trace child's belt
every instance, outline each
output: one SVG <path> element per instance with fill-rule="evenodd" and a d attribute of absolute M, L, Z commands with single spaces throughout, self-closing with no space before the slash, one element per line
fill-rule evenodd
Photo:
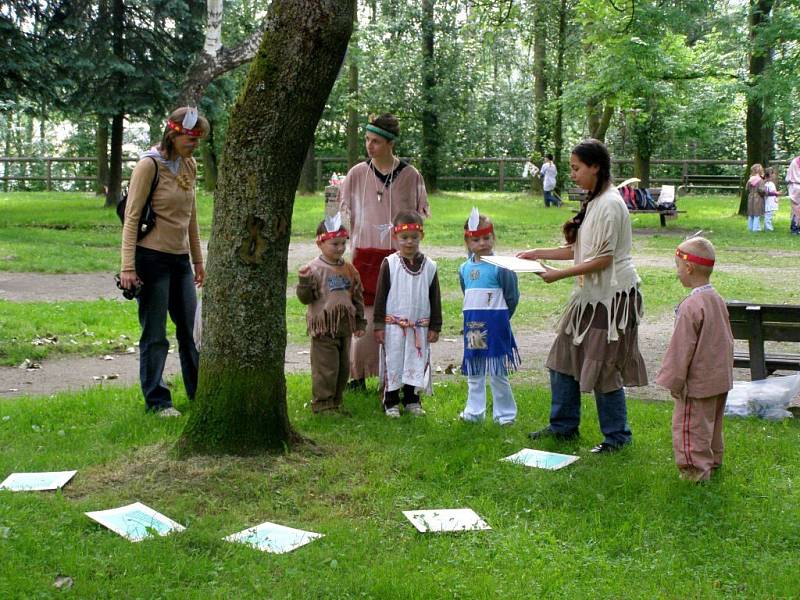
<path fill-rule="evenodd" d="M 425 318 L 414 321 L 392 315 L 387 315 L 385 318 L 385 323 L 397 325 L 401 327 L 405 338 L 407 328 L 408 329 L 413 329 L 415 338 L 415 346 L 420 356 L 422 347 L 421 328 L 430 326 L 430 318 Z"/>

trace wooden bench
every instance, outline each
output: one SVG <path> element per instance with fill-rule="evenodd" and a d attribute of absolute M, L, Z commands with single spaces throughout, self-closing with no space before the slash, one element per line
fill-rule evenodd
<path fill-rule="evenodd" d="M 730 323 L 734 339 L 748 340 L 749 352 L 734 352 L 734 366 L 740 368 L 750 368 L 751 380 L 760 380 L 777 370 L 791 370 L 800 371 L 800 354 L 774 353 L 765 353 L 764 341 L 789 342 L 800 342 L 800 306 L 790 305 L 757 304 L 741 302 L 727 302 Z"/>
<path fill-rule="evenodd" d="M 631 215 L 650 214 L 658 214 L 660 218 L 660 223 L 661 227 L 666 227 L 666 222 L 667 218 L 676 218 L 679 213 L 686 213 L 686 211 L 680 210 L 654 210 L 650 209 L 642 210 L 629 210 Z M 568 199 L 571 201 L 578 201 L 583 202 L 587 195 L 586 191 L 579 188 L 570 188 L 568 191 Z M 649 190 L 653 200 L 657 203 L 661 193 L 661 188 L 650 188 Z M 573 209 L 573 212 L 578 212 L 578 209 Z"/>

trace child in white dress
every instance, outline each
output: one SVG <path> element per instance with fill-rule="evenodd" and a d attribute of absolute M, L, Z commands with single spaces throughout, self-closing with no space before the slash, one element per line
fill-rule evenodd
<path fill-rule="evenodd" d="M 392 234 L 400 250 L 384 259 L 379 271 L 374 307 L 374 336 L 381 348 L 380 375 L 384 390 L 383 403 L 385 414 L 392 418 L 400 417 L 400 389 L 404 390 L 402 404 L 406 412 L 416 416 L 424 415 L 420 400 L 421 392 L 431 393 L 430 359 L 429 343 L 437 342 L 442 325 L 441 298 L 436 263 L 418 251 L 424 235 L 422 216 L 412 210 L 398 214 L 395 219 Z"/>
<path fill-rule="evenodd" d="M 764 180 L 765 206 L 765 231 L 774 231 L 773 222 L 773 218 L 778 210 L 778 197 L 783 194 L 778 191 L 774 182 L 775 178 L 775 169 L 771 167 L 765 169 Z"/>

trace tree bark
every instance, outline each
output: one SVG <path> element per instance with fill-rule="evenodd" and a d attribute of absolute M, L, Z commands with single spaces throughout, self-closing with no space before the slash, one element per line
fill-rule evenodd
<path fill-rule="evenodd" d="M 758 163 L 763 165 L 767 163 L 771 150 L 772 126 L 766 122 L 764 107 L 764 98 L 752 89 L 757 83 L 769 63 L 770 56 L 768 49 L 758 46 L 757 39 L 759 29 L 768 23 L 774 0 L 750 0 L 749 29 L 750 44 L 749 73 L 746 120 L 746 144 L 747 164 L 743 177 L 740 199 L 739 215 L 747 215 L 747 189 L 744 183 L 749 176 L 750 169 L 753 164 Z"/>
<path fill-rule="evenodd" d="M 208 275 L 204 296 L 203 317 L 204 325 L 198 393 L 178 447 L 184 452 L 199 452 L 249 454 L 268 449 L 282 449 L 292 441 L 293 433 L 288 419 L 284 370 L 286 337 L 285 311 L 288 251 L 294 198 L 303 161 L 343 59 L 352 30 L 356 0 L 272 0 L 267 20 L 270 24 L 250 68 L 245 86 L 232 112 L 221 163 L 209 249 Z"/>
<path fill-rule="evenodd" d="M 108 136 L 109 132 L 107 118 L 98 115 L 95 135 L 96 143 L 97 175 L 95 186 L 95 193 L 98 195 L 105 195 L 109 180 Z"/>
<path fill-rule="evenodd" d="M 607 102 L 603 106 L 601 111 L 601 105 L 602 101 L 597 99 L 590 99 L 587 105 L 587 114 L 589 130 L 589 136 L 602 142 L 605 142 L 605 137 L 614 113 L 614 106 Z"/>
<path fill-rule="evenodd" d="M 568 0 L 561 0 L 558 14 L 559 18 L 557 52 L 557 59 L 554 96 L 555 106 L 553 142 L 554 140 L 554 158 L 557 168 L 559 183 L 557 187 L 561 188 L 560 184 L 568 171 L 563 162 L 563 108 L 561 100 L 563 93 L 563 84 L 565 76 L 565 63 L 567 31 Z"/>
<path fill-rule="evenodd" d="M 217 160 L 214 143 L 214 124 L 209 118 L 210 129 L 208 137 L 204 141 L 201 147 L 204 175 L 204 189 L 209 192 L 213 192 L 216 188 L 218 175 Z"/>
<path fill-rule="evenodd" d="M 422 95 L 423 99 L 422 120 L 422 154 L 420 164 L 420 170 L 429 193 L 435 193 L 438 188 L 438 152 L 440 144 L 438 126 L 438 113 L 436 88 L 435 43 L 435 0 L 422 0 Z"/>
<path fill-rule="evenodd" d="M 361 144 L 359 133 L 358 100 L 359 84 L 358 67 L 356 58 L 351 54 L 349 61 L 349 73 L 348 88 L 349 94 L 348 103 L 346 132 L 347 144 L 347 152 L 348 170 L 354 166 L 359 160 Z"/>
<path fill-rule="evenodd" d="M 110 165 L 105 207 L 115 207 L 119 202 L 121 195 L 122 165 L 122 149 L 124 118 L 124 109 L 122 106 L 112 118 Z M 114 57 L 120 62 L 124 62 L 124 45 L 125 9 L 123 0 L 112 0 L 112 44 Z M 114 78 L 113 84 L 118 93 L 119 98 L 124 98 L 124 77 L 121 73 Z"/>
<path fill-rule="evenodd" d="M 535 0 L 535 12 L 533 54 L 534 100 L 535 128 L 533 147 L 537 159 L 543 158 L 545 153 L 545 146 L 547 142 L 546 103 L 546 42 L 547 32 L 546 21 L 547 7 L 543 0 Z"/>
<path fill-rule="evenodd" d="M 302 168 L 298 190 L 301 195 L 309 195 L 314 193 L 316 188 L 315 181 L 316 177 L 315 166 L 315 152 L 314 142 L 313 138 L 309 145 Z"/>

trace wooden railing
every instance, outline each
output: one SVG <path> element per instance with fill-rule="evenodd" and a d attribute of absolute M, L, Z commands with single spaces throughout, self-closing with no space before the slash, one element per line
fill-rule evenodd
<path fill-rule="evenodd" d="M 35 188 L 50 191 L 56 189 L 94 189 L 97 170 L 95 157 L 62 158 L 58 157 L 0 157 L 0 181 L 3 189 L 9 189 L 9 182 L 36 182 Z M 533 180 L 521 176 L 524 164 L 528 159 L 524 157 L 485 157 L 481 158 L 467 158 L 440 165 L 439 186 L 445 189 L 468 189 L 506 191 L 527 189 Z M 687 159 L 651 159 L 651 187 L 669 183 L 688 189 L 738 190 L 743 182 L 742 173 L 747 163 L 743 160 Z M 315 175 L 316 189 L 322 190 L 333 172 L 344 175 L 347 170 L 347 158 L 342 156 L 321 156 L 315 158 Z M 633 159 L 615 159 L 613 163 L 613 172 L 618 180 L 633 176 Z M 128 156 L 123 159 L 123 179 L 127 179 L 137 158 Z M 788 160 L 778 160 L 770 164 L 784 168 L 788 165 Z M 198 179 L 203 180 L 202 161 L 198 159 Z M 414 157 L 404 159 L 414 163 Z"/>

